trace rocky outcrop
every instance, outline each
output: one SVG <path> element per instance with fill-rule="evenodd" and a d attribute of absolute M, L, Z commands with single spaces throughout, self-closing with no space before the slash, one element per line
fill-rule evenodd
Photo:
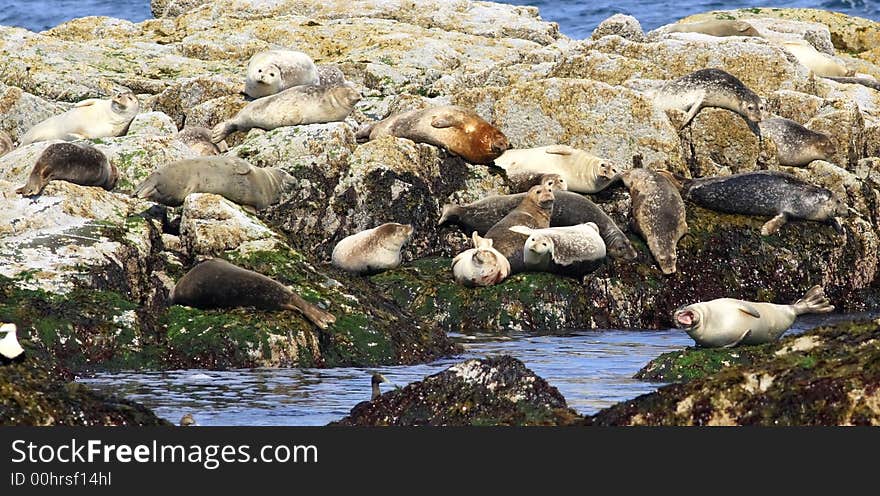
<path fill-rule="evenodd" d="M 499 357 L 469 360 L 455 365 L 446 370 L 400 389 L 384 393 L 378 399 L 356 405 L 349 415 L 330 425 L 361 426 L 424 426 L 508 425 L 513 426 L 536 425 L 563 425 L 577 421 L 580 417 L 568 407 L 558 390 L 536 375 L 517 359 L 505 355 Z"/>
<path fill-rule="evenodd" d="M 657 391 L 619 404 L 599 412 L 588 421 L 594 425 L 880 425 L 880 321 L 875 320 L 822 327 L 799 336 L 786 338 L 777 343 L 729 350 L 690 350 L 662 357 L 649 364 L 645 373 L 668 380 L 693 379 L 686 383 L 664 386 Z"/>

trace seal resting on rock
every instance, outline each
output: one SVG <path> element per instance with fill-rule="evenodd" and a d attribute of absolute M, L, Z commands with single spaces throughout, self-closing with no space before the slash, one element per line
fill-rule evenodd
<path fill-rule="evenodd" d="M 874 90 L 880 91 L 880 81 L 864 77 L 825 77 L 825 78 L 839 83 L 846 84 L 859 84 Z"/>
<path fill-rule="evenodd" d="M 656 105 L 663 110 L 677 109 L 688 113 L 679 128 L 683 128 L 689 124 L 700 110 L 705 107 L 716 107 L 726 109 L 737 113 L 747 120 L 753 126 L 762 119 L 765 106 L 763 100 L 736 77 L 720 69 L 702 69 L 668 82 L 657 90 L 648 92 L 653 98 Z"/>
<path fill-rule="evenodd" d="M 295 86 L 319 84 L 319 76 L 317 68 L 312 58 L 303 52 L 291 50 L 270 50 L 254 54 L 248 62 L 245 86 L 245 93 L 252 98 L 259 98 L 269 96 Z"/>
<path fill-rule="evenodd" d="M 5 323 L 0 326 L 0 334 L 6 334 L 0 341 L 0 354 L 8 360 L 12 360 L 20 356 L 24 351 L 17 339 L 17 328 L 15 324 Z"/>
<path fill-rule="evenodd" d="M 606 246 L 600 235 L 597 225 L 593 223 L 586 223 L 573 226 L 533 229 L 523 226 L 514 226 L 509 229 L 528 236 L 524 245 L 524 263 L 527 270 L 550 272 L 577 277 L 593 271 L 597 266 L 597 261 L 606 257 Z"/>
<path fill-rule="evenodd" d="M 196 126 L 186 127 L 176 135 L 176 139 L 184 143 L 192 150 L 200 156 L 209 156 L 218 155 L 228 150 L 226 143 L 222 141 L 216 144 L 211 141 L 212 136 L 210 130 L 204 127 Z"/>
<path fill-rule="evenodd" d="M 51 180 L 62 180 L 84 186 L 97 186 L 109 191 L 113 190 L 117 182 L 119 176 L 117 168 L 107 160 L 106 156 L 98 149 L 90 145 L 64 142 L 50 144 L 38 158 L 25 185 L 15 191 L 24 196 L 30 196 L 39 195 Z"/>
<path fill-rule="evenodd" d="M 632 169 L 621 174 L 624 184 L 630 189 L 632 221 L 633 230 L 644 238 L 651 252 L 664 274 L 676 273 L 677 243 L 688 232 L 685 207 L 679 192 L 677 181 L 667 171 L 656 171 L 645 169 Z"/>
<path fill-rule="evenodd" d="M 319 328 L 325 329 L 336 320 L 334 316 L 308 302 L 287 287 L 272 279 L 256 272 L 239 267 L 222 259 L 215 258 L 201 262 L 185 274 L 174 287 L 169 298 L 170 304 L 183 305 L 203 309 L 246 307 L 253 307 L 266 310 L 297 310 Z"/>
<path fill-rule="evenodd" d="M 213 156 L 181 160 L 170 164 L 154 172 L 142 182 L 134 193 L 135 196 L 173 207 L 180 206 L 190 193 L 211 193 L 220 195 L 233 202 L 260 210 L 280 201 L 282 194 L 292 182 L 292 176 L 280 169 L 267 167 L 263 168 L 254 167 L 246 161 L 236 157 Z"/>
<path fill-rule="evenodd" d="M 508 259 L 493 247 L 493 240 L 482 237 L 474 230 L 472 237 L 474 247 L 466 250 L 456 256 L 452 262 L 453 275 L 456 282 L 465 286 L 473 287 L 493 285 L 499 283 L 509 276 L 511 272 L 511 268 Z"/>
<path fill-rule="evenodd" d="M 555 145 L 526 149 L 514 149 L 508 150 L 495 160 L 495 165 L 505 170 L 506 174 L 515 183 L 519 175 L 533 177 L 538 174 L 557 174 L 565 180 L 568 190 L 583 193 L 595 193 L 600 191 L 617 179 L 617 171 L 608 160 L 593 155 L 585 151 L 565 145 Z"/>
<path fill-rule="evenodd" d="M 425 143 L 443 148 L 473 164 L 491 165 L 495 159 L 510 147 L 507 139 L 502 132 L 470 110 L 460 107 L 447 105 L 409 111 L 392 115 L 382 120 L 365 126 L 359 130 L 356 136 L 358 142 L 364 142 L 386 136 L 392 136 L 409 139 L 418 143 Z"/>
<path fill-rule="evenodd" d="M 741 36 L 760 37 L 758 31 L 750 24 L 744 21 L 736 20 L 714 19 L 700 22 L 684 23 L 673 24 L 668 26 L 668 32 L 687 32 L 700 33 L 718 37 Z"/>
<path fill-rule="evenodd" d="M 349 236 L 337 243 L 332 253 L 332 264 L 337 267 L 349 272 L 360 274 L 369 274 L 397 267 L 401 262 L 400 248 L 411 238 L 414 228 L 409 224 L 386 223 L 374 228 L 365 230 Z"/>
<path fill-rule="evenodd" d="M 532 187 L 539 184 L 547 184 L 554 190 L 568 190 L 568 185 L 564 178 L 556 174 L 522 173 L 524 174 L 518 174 L 514 177 L 508 177 L 511 191 L 515 193 L 526 192 Z"/>
<path fill-rule="evenodd" d="M 332 86 L 312 85 L 302 85 L 287 89 L 275 94 L 252 101 L 239 111 L 234 118 L 219 123 L 212 130 L 212 142 L 218 143 L 235 131 L 247 131 L 253 128 L 271 130 L 279 127 L 342 121 L 351 113 L 355 105 L 363 96 L 351 85 Z"/>
<path fill-rule="evenodd" d="M 14 144 L 9 134 L 3 131 L 0 131 L 0 156 L 2 156 L 9 152 L 14 148 Z"/>
<path fill-rule="evenodd" d="M 593 222 L 598 226 L 610 256 L 617 259 L 631 260 L 637 258 L 637 253 L 627 237 L 607 214 L 598 206 L 589 199 L 576 193 L 565 191 L 554 188 L 555 199 L 550 226 L 570 226 L 589 222 Z M 491 196 L 464 206 L 452 204 L 445 205 L 438 224 L 457 223 L 467 231 L 475 230 L 483 235 L 524 199 L 525 193 L 520 194 Z"/>
<path fill-rule="evenodd" d="M 758 124 L 763 136 L 769 136 L 777 146 L 779 164 L 786 166 L 804 167 L 814 160 L 827 160 L 835 153 L 836 148 L 830 137 L 823 133 L 813 131 L 792 120 L 783 118 L 773 118 L 763 120 Z"/>
<path fill-rule="evenodd" d="M 125 134 L 131 122 L 139 111 L 139 103 L 133 92 L 118 92 L 110 100 L 94 99 L 88 99 L 78 103 L 68 111 L 40 122 L 30 129 L 20 140 L 20 147 L 34 142 L 58 139 L 67 141 L 120 136 Z"/>
<path fill-rule="evenodd" d="M 806 67 L 818 76 L 829 77 L 838 77 L 847 76 L 851 74 L 847 67 L 837 61 L 832 57 L 817 50 L 811 45 L 805 42 L 785 42 L 783 45 L 784 49 L 792 54 L 800 64 Z"/>
<path fill-rule="evenodd" d="M 523 257 L 524 244 L 528 236 L 511 230 L 512 226 L 523 226 L 534 229 L 540 229 L 549 227 L 554 203 L 554 191 L 546 185 L 536 185 L 529 190 L 518 206 L 508 213 L 486 233 L 486 237 L 493 240 L 493 245 L 510 263 L 511 273 L 523 272 L 526 268 Z"/>
<path fill-rule="evenodd" d="M 700 347 L 733 347 L 740 344 L 753 345 L 776 341 L 794 322 L 798 315 L 813 313 L 827 313 L 833 311 L 833 307 L 825 296 L 823 288 L 818 285 L 811 288 L 804 297 L 791 305 L 751 302 L 729 298 L 722 298 L 690 305 L 678 309 L 673 316 L 674 324 L 688 333 Z"/>
<path fill-rule="evenodd" d="M 830 190 L 807 183 L 790 174 L 776 171 L 755 171 L 728 176 L 696 179 L 685 182 L 683 189 L 685 198 L 705 208 L 726 213 L 773 217 L 761 228 L 761 234 L 767 236 L 776 232 L 791 218 L 831 223 L 839 232 L 841 228 L 835 217 L 848 215 L 849 211 L 845 203 L 835 196 Z"/>

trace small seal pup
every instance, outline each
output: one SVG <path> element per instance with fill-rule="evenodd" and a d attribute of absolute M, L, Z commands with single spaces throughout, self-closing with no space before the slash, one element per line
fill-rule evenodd
<path fill-rule="evenodd" d="M 177 283 L 171 292 L 169 299 L 171 305 L 183 305 L 203 309 L 246 307 L 253 307 L 266 310 L 297 310 L 319 328 L 325 329 L 336 320 L 334 316 L 313 305 L 282 284 L 259 273 L 242 268 L 222 259 L 215 258 L 203 261 L 188 271 Z"/>
<path fill-rule="evenodd" d="M 14 148 L 14 144 L 9 134 L 3 131 L 0 131 L 0 156 L 2 156 L 9 152 Z"/>
<path fill-rule="evenodd" d="M 522 173 L 524 174 L 518 174 L 514 177 L 508 177 L 508 182 L 510 186 L 510 191 L 514 193 L 526 192 L 532 187 L 539 184 L 548 184 L 553 190 L 568 190 L 568 185 L 564 178 L 556 174 Z"/>
<path fill-rule="evenodd" d="M 218 155 L 228 150 L 226 143 L 222 141 L 216 144 L 211 141 L 211 130 L 200 126 L 193 126 L 191 127 L 186 127 L 176 135 L 176 139 L 182 142 L 200 156 L 209 156 Z"/>
<path fill-rule="evenodd" d="M 452 262 L 452 267 L 454 279 L 457 283 L 470 287 L 494 285 L 501 282 L 510 275 L 511 267 L 506 257 L 494 248 L 492 239 L 483 238 L 474 230 L 472 237 L 474 247 L 464 251 L 456 256 Z"/>
<path fill-rule="evenodd" d="M 785 42 L 782 47 L 794 56 L 800 64 L 806 67 L 818 76 L 829 77 L 837 77 L 848 76 L 852 73 L 844 65 L 838 62 L 832 57 L 817 50 L 811 45 L 805 42 Z"/>
<path fill-rule="evenodd" d="M 606 257 L 606 246 L 600 235 L 598 226 L 594 223 L 586 223 L 573 226 L 533 229 L 523 226 L 514 226 L 509 230 L 529 236 L 524 245 L 524 263 L 527 270 L 548 272 L 579 277 L 594 270 L 598 266 L 595 262 Z"/>
<path fill-rule="evenodd" d="M 397 267 L 401 262 L 400 248 L 411 238 L 414 229 L 410 224 L 386 223 L 374 228 L 365 230 L 349 236 L 338 242 L 334 248 L 331 259 L 334 266 L 349 272 L 360 274 L 370 274 Z"/>
<path fill-rule="evenodd" d="M 726 109 L 739 114 L 753 126 L 762 119 L 765 106 L 763 100 L 736 77 L 722 70 L 713 68 L 699 70 L 668 82 L 655 91 L 646 92 L 652 96 L 656 105 L 663 110 L 676 109 L 687 112 L 686 117 L 679 129 L 686 127 L 703 107 L 716 107 Z"/>
<path fill-rule="evenodd" d="M 280 201 L 282 195 L 292 182 L 292 176 L 280 169 L 268 167 L 264 168 L 255 167 L 246 161 L 236 157 L 215 156 L 181 160 L 170 164 L 154 172 L 139 185 L 133 195 L 172 207 L 180 206 L 190 193 L 211 193 L 220 195 L 233 202 L 260 210 Z"/>
<path fill-rule="evenodd" d="M 525 270 L 523 254 L 524 244 L 528 236 L 511 230 L 512 226 L 523 226 L 534 229 L 540 229 L 549 227 L 554 203 L 554 191 L 546 185 L 536 185 L 529 190 L 518 206 L 508 213 L 486 233 L 486 238 L 492 239 L 494 248 L 502 254 L 510 262 L 511 273 L 517 273 Z"/>
<path fill-rule="evenodd" d="M 7 359 L 12 360 L 21 355 L 24 351 L 17 339 L 17 328 L 15 324 L 9 323 L 0 324 L 0 334 L 6 333 L 5 335 L 0 341 L 0 354 Z"/>
<path fill-rule="evenodd" d="M 129 125 L 139 111 L 139 102 L 131 91 L 115 93 L 110 100 L 94 99 L 88 99 L 78 103 L 68 111 L 40 122 L 30 129 L 20 140 L 20 147 L 34 142 L 58 139 L 68 141 L 79 139 L 88 139 L 121 136 L 127 131 Z"/>
<path fill-rule="evenodd" d="M 270 50 L 254 54 L 248 62 L 245 86 L 245 94 L 255 99 L 272 95 L 292 87 L 302 85 L 316 85 L 320 82 L 317 68 L 312 58 L 303 52 L 291 50 Z"/>
<path fill-rule="evenodd" d="M 555 145 L 526 149 L 514 149 L 508 150 L 495 160 L 495 165 L 503 169 L 511 180 L 515 182 L 520 174 L 531 176 L 537 174 L 557 174 L 565 180 L 568 190 L 583 193 L 597 193 L 617 179 L 617 171 L 608 160 L 593 155 L 585 151 L 565 145 Z"/>
<path fill-rule="evenodd" d="M 637 258 L 637 252 L 627 237 L 610 217 L 597 205 L 587 198 L 576 193 L 554 189 L 555 200 L 550 226 L 568 226 L 591 222 L 597 225 L 606 244 L 608 254 L 615 259 L 632 260 Z M 457 223 L 467 231 L 475 230 L 484 234 L 522 201 L 526 193 L 491 196 L 466 205 L 445 204 L 438 225 L 449 223 Z"/>
<path fill-rule="evenodd" d="M 680 195 L 676 180 L 667 171 L 656 171 L 645 169 L 632 169 L 622 174 L 623 183 L 629 188 L 631 197 L 632 229 L 644 238 L 651 252 L 664 274 L 668 275 L 676 272 L 677 251 L 677 243 L 687 232 L 685 205 Z"/>
<path fill-rule="evenodd" d="M 827 313 L 835 310 L 825 295 L 822 287 L 818 285 L 811 288 L 802 299 L 790 305 L 746 301 L 729 298 L 722 298 L 681 307 L 673 314 L 673 321 L 676 327 L 683 329 L 700 347 L 733 347 L 740 344 L 753 345 L 776 341 L 794 322 L 798 315 L 813 313 Z"/>
<path fill-rule="evenodd" d="M 339 86 L 306 85 L 296 86 L 266 97 L 260 98 L 249 103 L 237 113 L 235 117 L 217 124 L 212 130 L 212 142 L 218 143 L 235 131 L 247 131 L 253 128 L 271 130 L 279 127 L 342 121 L 351 113 L 355 105 L 363 97 L 354 87 L 348 84 Z"/>
<path fill-rule="evenodd" d="M 30 196 L 39 195 L 51 180 L 62 180 L 85 186 L 97 186 L 109 191 L 113 190 L 118 180 L 119 175 L 116 166 L 110 163 L 104 154 L 92 145 L 64 142 L 50 144 L 38 158 L 25 185 L 15 191 L 24 196 Z"/>
<path fill-rule="evenodd" d="M 700 22 L 684 23 L 671 24 L 667 28 L 667 32 L 686 32 L 699 33 L 719 37 L 739 36 L 756 37 L 761 37 L 758 31 L 750 24 L 744 21 L 735 20 L 714 19 Z"/>
<path fill-rule="evenodd" d="M 776 171 L 754 171 L 727 176 L 695 179 L 686 182 L 683 186 L 684 197 L 702 207 L 726 213 L 773 217 L 762 226 L 761 234 L 767 236 L 776 232 L 791 218 L 831 223 L 839 232 L 841 228 L 835 217 L 846 217 L 850 213 L 845 203 L 835 196 L 830 190 L 807 183 L 790 174 Z"/>
<path fill-rule="evenodd" d="M 759 127 L 763 136 L 769 136 L 777 146 L 779 164 L 786 166 L 804 167 L 814 160 L 827 160 L 835 153 L 836 148 L 830 137 L 823 133 L 813 131 L 792 120 L 784 118 L 771 118 L 760 121 Z"/>
<path fill-rule="evenodd" d="M 511 147 L 502 132 L 470 110 L 460 107 L 446 105 L 398 113 L 377 122 L 362 127 L 356 135 L 358 142 L 364 142 L 386 136 L 392 136 L 409 139 L 418 143 L 425 143 L 443 148 L 473 164 L 491 165 L 495 159 Z"/>

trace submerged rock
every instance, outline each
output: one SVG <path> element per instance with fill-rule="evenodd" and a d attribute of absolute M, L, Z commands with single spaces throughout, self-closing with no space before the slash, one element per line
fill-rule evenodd
<path fill-rule="evenodd" d="M 579 420 L 580 416 L 569 408 L 558 390 L 536 375 L 517 359 L 506 355 L 492 358 L 468 360 L 400 389 L 384 393 L 377 399 L 356 405 L 349 415 L 330 425 L 363 426 L 391 425 L 398 426 L 416 426 L 421 425 L 442 426 L 489 425 L 565 425 Z"/>

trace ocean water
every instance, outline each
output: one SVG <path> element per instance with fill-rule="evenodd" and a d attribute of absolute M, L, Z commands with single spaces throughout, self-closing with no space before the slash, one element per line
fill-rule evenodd
<path fill-rule="evenodd" d="M 691 14 L 712 10 L 758 7 L 806 7 L 827 9 L 880 21 L 880 0 L 694 0 L 678 2 L 664 2 L 637 0 L 507 0 L 501 2 L 518 5 L 531 5 L 539 7 L 544 19 L 559 23 L 561 31 L 568 36 L 578 39 L 588 37 L 599 22 L 616 13 L 630 14 L 638 18 L 645 30 L 653 29 Z M 149 6 L 149 0 L 0 0 L 0 25 L 9 25 L 23 27 L 35 31 L 41 31 L 76 17 L 91 16 L 109 16 L 139 22 L 152 17 Z"/>

